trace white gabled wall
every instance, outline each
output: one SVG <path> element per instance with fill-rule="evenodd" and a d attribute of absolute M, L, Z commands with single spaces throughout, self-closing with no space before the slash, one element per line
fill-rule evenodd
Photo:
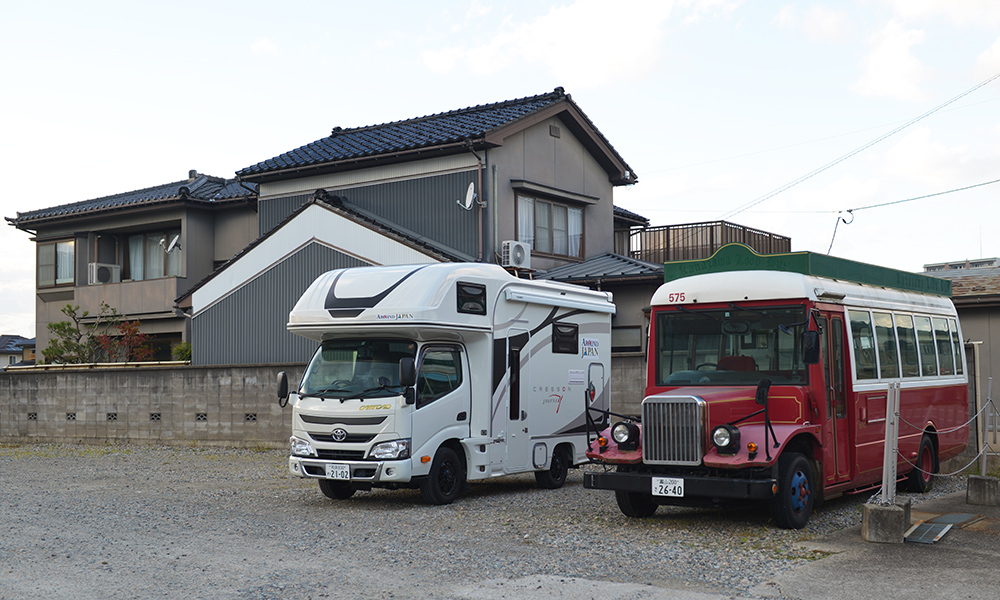
<path fill-rule="evenodd" d="M 317 242 L 337 251 L 372 265 L 421 264 L 440 262 L 431 256 L 379 233 L 318 204 L 312 204 L 286 223 L 192 294 L 192 314 L 197 315 L 268 270 L 310 243 Z"/>

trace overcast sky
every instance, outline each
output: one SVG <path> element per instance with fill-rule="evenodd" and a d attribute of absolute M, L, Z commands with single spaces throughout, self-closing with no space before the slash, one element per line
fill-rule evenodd
<path fill-rule="evenodd" d="M 1000 178 L 1000 79 L 968 92 L 1000 72 L 1000 2 L 993 0 L 851 0 L 808 2 L 730 0 L 429 2 L 104 2 L 2 2 L 4 34 L 0 40 L 0 164 L 3 170 L 2 216 L 183 180 L 190 169 L 220 177 L 328 135 L 332 127 L 363 126 L 548 92 L 562 85 L 636 172 L 639 183 L 615 190 L 615 203 L 649 218 L 654 226 L 723 219 L 791 237 L 793 248 L 831 254 L 917 272 L 925 263 L 1000 256 L 1000 184 L 980 185 Z M 0 332 L 34 336 L 34 250 L 28 234 L 5 225 L 0 231 L 0 279 L 4 288 Z M 847 156 L 929 112 L 926 116 L 868 148 Z M 912 201 L 902 201 L 971 186 L 979 187 Z"/>

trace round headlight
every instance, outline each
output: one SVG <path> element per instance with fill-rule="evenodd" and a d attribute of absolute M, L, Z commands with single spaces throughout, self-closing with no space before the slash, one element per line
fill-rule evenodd
<path fill-rule="evenodd" d="M 620 444 L 628 441 L 630 433 L 627 423 L 621 422 L 612 427 L 612 437 L 616 442 Z"/>
<path fill-rule="evenodd" d="M 720 454 L 734 454 L 738 451 L 740 442 L 740 433 L 738 428 L 732 425 L 721 425 L 715 428 L 712 433 L 712 442 Z"/>

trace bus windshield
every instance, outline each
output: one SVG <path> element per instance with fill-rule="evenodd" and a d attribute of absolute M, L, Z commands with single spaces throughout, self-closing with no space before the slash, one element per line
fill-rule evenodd
<path fill-rule="evenodd" d="M 807 384 L 807 369 L 802 356 L 801 333 L 807 329 L 806 312 L 804 306 L 780 307 L 746 307 L 731 303 L 727 309 L 690 310 L 685 308 L 657 313 L 655 319 L 655 383 L 659 386 L 698 385 L 755 385 L 763 378 L 770 378 L 774 384 Z"/>
<path fill-rule="evenodd" d="M 399 395 L 401 391 L 399 384 L 399 359 L 406 357 L 415 358 L 417 345 L 414 341 L 371 339 L 338 339 L 324 342 L 314 355 L 303 378 L 300 394 L 325 398 L 375 398 Z"/>

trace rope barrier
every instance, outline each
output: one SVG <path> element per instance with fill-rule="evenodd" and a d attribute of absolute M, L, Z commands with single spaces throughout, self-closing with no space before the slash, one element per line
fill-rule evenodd
<path fill-rule="evenodd" d="M 951 433 L 970 425 L 978 419 L 990 407 L 994 407 L 993 411 L 994 415 L 1000 416 L 1000 413 L 993 404 L 991 399 L 985 402 L 981 410 L 963 424 L 950 429 L 947 429 L 936 431 L 937 434 L 942 434 Z M 900 416 L 899 421 L 919 431 L 925 430 L 922 426 L 918 426 L 908 422 Z"/>
<path fill-rule="evenodd" d="M 913 468 L 915 470 L 925 474 L 940 477 L 952 477 L 964 474 L 965 469 L 969 468 L 973 464 L 980 459 L 983 453 L 989 452 L 989 446 L 987 443 L 976 456 L 966 465 L 961 469 L 952 473 L 943 474 L 930 472 L 922 470 L 915 464 L 911 462 L 897 450 L 897 454 L 902 461 Z"/>

